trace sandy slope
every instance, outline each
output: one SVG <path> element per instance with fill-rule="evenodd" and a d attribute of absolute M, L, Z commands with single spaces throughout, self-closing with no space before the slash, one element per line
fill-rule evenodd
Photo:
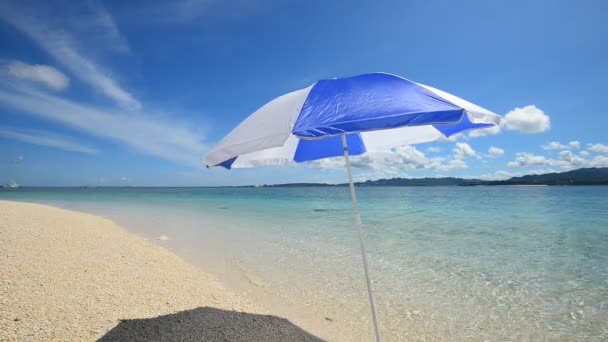
<path fill-rule="evenodd" d="M 273 316 L 259 315 L 260 311 L 254 305 L 223 288 L 210 276 L 194 268 L 172 253 L 121 228 L 104 218 L 42 205 L 0 201 L 0 340 L 97 340 L 177 340 L 264 341 L 318 340 L 286 320 Z"/>

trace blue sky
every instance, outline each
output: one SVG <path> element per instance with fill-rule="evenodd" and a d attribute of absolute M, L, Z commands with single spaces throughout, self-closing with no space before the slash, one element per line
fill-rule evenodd
<path fill-rule="evenodd" d="M 199 160 L 223 135 L 260 106 L 281 94 L 308 86 L 317 80 L 380 71 L 392 73 L 448 91 L 507 117 L 503 126 L 491 131 L 459 136 L 455 139 L 403 148 L 384 154 L 365 156 L 356 161 L 355 178 L 458 176 L 495 179 L 536 172 L 559 171 L 588 166 L 608 166 L 607 112 L 603 104 L 608 73 L 608 26 L 604 21 L 608 6 L 605 1 L 383 1 L 309 1 L 305 2 L 180 0 L 171 2 L 55 1 L 44 2 L 0 1 L 0 183 L 14 179 L 24 185 L 216 185 L 297 182 L 345 182 L 345 174 L 341 160 L 254 169 L 227 170 L 203 168 Z"/>

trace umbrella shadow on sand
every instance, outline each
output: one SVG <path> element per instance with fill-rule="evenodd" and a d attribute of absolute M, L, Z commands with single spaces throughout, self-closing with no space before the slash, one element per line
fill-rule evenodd
<path fill-rule="evenodd" d="M 257 341 L 323 341 L 323 340 L 303 330 L 286 319 L 269 315 L 262 315 L 233 311 L 229 311 L 208 307 L 198 308 L 152 318 L 123 320 L 115 327 L 97 341 Z"/>

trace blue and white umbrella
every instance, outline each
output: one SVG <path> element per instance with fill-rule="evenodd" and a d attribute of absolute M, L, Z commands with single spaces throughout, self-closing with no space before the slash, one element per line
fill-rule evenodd
<path fill-rule="evenodd" d="M 380 340 L 373 293 L 369 275 L 360 217 L 350 166 L 349 156 L 378 151 L 386 151 L 396 147 L 434 141 L 468 130 L 487 128 L 499 124 L 502 117 L 481 107 L 438 89 L 385 73 L 372 73 L 352 77 L 319 81 L 306 88 L 289 93 L 272 100 L 245 119 L 216 145 L 203 159 L 207 166 L 221 166 L 227 169 L 271 165 L 281 165 L 316 160 L 331 157 L 344 156 L 348 176 L 367 285 L 376 339 Z"/>

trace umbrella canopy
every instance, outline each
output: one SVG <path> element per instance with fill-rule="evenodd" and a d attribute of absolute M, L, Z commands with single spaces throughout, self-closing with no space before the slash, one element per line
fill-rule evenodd
<path fill-rule="evenodd" d="M 393 75 L 384 73 L 371 73 L 352 77 L 319 81 L 306 88 L 283 95 L 271 101 L 252 114 L 235 128 L 205 156 L 204 162 L 208 167 L 219 166 L 227 168 L 281 165 L 293 162 L 302 162 L 344 155 L 354 212 L 376 341 L 380 341 L 380 337 L 371 278 L 369 273 L 360 215 L 350 166 L 349 155 L 359 155 L 369 151 L 379 151 L 401 146 L 434 141 L 468 130 L 486 128 L 500 124 L 501 117 L 483 108 L 443 91 Z"/>
<path fill-rule="evenodd" d="M 271 101 L 252 114 L 235 128 L 210 151 L 204 159 L 206 166 L 221 166 L 227 168 L 251 167 L 267 165 L 281 165 L 293 162 L 302 162 L 343 155 L 343 149 L 340 136 L 347 133 L 348 154 L 354 155 L 432 141 L 467 130 L 485 128 L 499 124 L 501 117 L 481 107 L 443 91 L 390 74 L 372 73 L 352 77 L 319 81 L 309 87 L 286 94 Z"/>

